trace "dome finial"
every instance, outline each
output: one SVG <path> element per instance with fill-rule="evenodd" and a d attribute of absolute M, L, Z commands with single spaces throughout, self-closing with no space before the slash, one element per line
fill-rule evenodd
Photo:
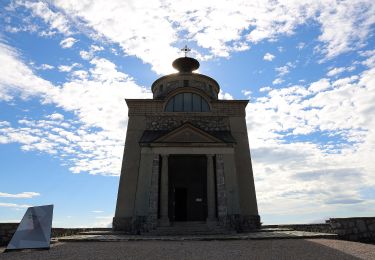
<path fill-rule="evenodd" d="M 185 45 L 185 47 L 180 50 L 184 52 L 184 57 L 181 57 L 175 60 L 172 64 L 172 66 L 180 72 L 186 73 L 190 73 L 195 70 L 199 68 L 200 64 L 199 63 L 196 59 L 189 57 L 187 57 L 187 53 L 191 51 L 191 49 L 187 47 L 187 45 Z"/>
<path fill-rule="evenodd" d="M 185 55 L 185 57 L 187 57 L 187 53 L 191 51 L 191 49 L 187 47 L 187 45 L 185 45 L 185 47 L 180 50 L 183 51 Z"/>

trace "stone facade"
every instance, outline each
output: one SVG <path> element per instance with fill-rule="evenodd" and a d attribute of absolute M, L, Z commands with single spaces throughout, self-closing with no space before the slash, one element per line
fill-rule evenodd
<path fill-rule="evenodd" d="M 115 216 L 113 220 L 113 229 L 138 234 L 146 233 L 160 226 L 173 225 L 177 209 L 182 214 L 186 214 L 186 221 L 201 220 L 206 216 L 206 223 L 218 223 L 223 227 L 241 232 L 260 228 L 260 218 L 258 213 L 245 116 L 245 110 L 248 100 L 218 100 L 219 84 L 210 77 L 189 71 L 184 67 L 183 71 L 162 77 L 152 84 L 153 99 L 126 99 L 129 118 Z M 199 172 L 204 171 L 204 179 L 200 183 L 207 183 L 205 187 L 197 185 L 190 179 L 177 189 L 185 189 L 190 195 L 177 195 L 172 176 L 178 176 L 169 170 L 169 165 L 179 155 L 193 162 L 196 157 L 204 158 L 206 165 L 200 166 Z M 180 58 L 178 64 L 189 67 L 189 62 L 200 65 L 192 58 Z M 186 206 L 182 205 L 178 196 L 190 196 Z M 196 194 L 193 201 L 190 197 L 193 191 Z M 187 213 L 183 213 L 181 207 L 186 209 Z M 186 167 L 194 169 L 188 163 Z"/>
<path fill-rule="evenodd" d="M 137 219 L 131 216 L 132 217 L 118 217 L 118 216 L 113 218 L 112 226 L 115 231 L 124 231 L 129 233 L 132 234 L 138 233 L 138 229 L 140 225 L 137 223 L 139 223 L 139 219 Z"/>
<path fill-rule="evenodd" d="M 218 116 L 202 116 L 198 118 L 195 116 L 186 116 L 182 118 L 179 116 L 165 116 L 158 115 L 160 116 L 151 116 L 147 117 L 146 122 L 146 130 L 170 130 L 175 129 L 186 123 L 189 123 L 197 127 L 206 131 L 230 131 L 230 125 L 228 117 Z"/>

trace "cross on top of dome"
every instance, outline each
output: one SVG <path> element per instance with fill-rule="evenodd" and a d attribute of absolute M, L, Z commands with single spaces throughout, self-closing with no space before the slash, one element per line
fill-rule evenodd
<path fill-rule="evenodd" d="M 185 45 L 185 47 L 180 50 L 184 52 L 184 57 L 181 57 L 175 60 L 172 64 L 172 66 L 180 72 L 185 73 L 190 73 L 195 70 L 199 68 L 200 64 L 199 63 L 196 59 L 189 57 L 187 57 L 187 53 L 191 51 L 191 49 L 187 47 L 187 45 Z"/>
<path fill-rule="evenodd" d="M 185 57 L 187 57 L 187 53 L 191 51 L 191 49 L 187 47 L 187 45 L 185 45 L 185 47 L 180 50 L 183 51 L 185 55 Z"/>

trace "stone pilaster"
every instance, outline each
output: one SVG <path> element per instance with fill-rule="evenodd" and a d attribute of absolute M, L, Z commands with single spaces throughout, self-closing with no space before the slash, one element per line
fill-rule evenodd
<path fill-rule="evenodd" d="M 214 172 L 213 155 L 208 154 L 207 157 L 207 222 L 210 222 L 215 221 L 215 179 Z"/>
<path fill-rule="evenodd" d="M 168 214 L 168 191 L 169 187 L 168 180 L 168 154 L 163 154 L 162 157 L 162 163 L 161 184 L 161 190 L 160 211 L 160 225 L 163 226 L 169 226 L 170 224 Z"/>
<path fill-rule="evenodd" d="M 159 170 L 159 155 L 155 154 L 153 159 L 152 170 L 151 181 L 150 190 L 149 205 L 149 209 L 148 222 L 150 229 L 154 229 L 155 228 L 157 224 L 158 204 L 158 192 Z"/>
<path fill-rule="evenodd" d="M 216 157 L 216 175 L 217 195 L 217 199 L 218 215 L 219 221 L 225 221 L 227 214 L 227 199 L 225 186 L 224 165 L 223 155 L 221 154 L 217 154 Z"/>

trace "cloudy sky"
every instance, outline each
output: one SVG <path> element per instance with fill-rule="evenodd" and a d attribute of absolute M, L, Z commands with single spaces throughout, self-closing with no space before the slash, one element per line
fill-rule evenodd
<path fill-rule="evenodd" d="M 246 116 L 260 213 L 263 223 L 313 223 L 332 217 L 375 216 L 375 3 L 371 0 L 307 0 L 271 1 L 223 0 L 208 1 L 138 0 L 84 1 L 62 0 L 39 1 L 8 0 L 0 2 L 0 222 L 19 221 L 29 205 L 55 204 L 54 227 L 108 226 L 114 213 L 127 121 L 125 98 L 151 98 L 150 85 L 160 76 L 174 72 L 170 62 L 183 54 L 178 50 L 186 44 L 193 50 L 190 54 L 202 63 L 199 72 L 215 78 L 221 86 L 221 99 L 250 99 Z"/>

